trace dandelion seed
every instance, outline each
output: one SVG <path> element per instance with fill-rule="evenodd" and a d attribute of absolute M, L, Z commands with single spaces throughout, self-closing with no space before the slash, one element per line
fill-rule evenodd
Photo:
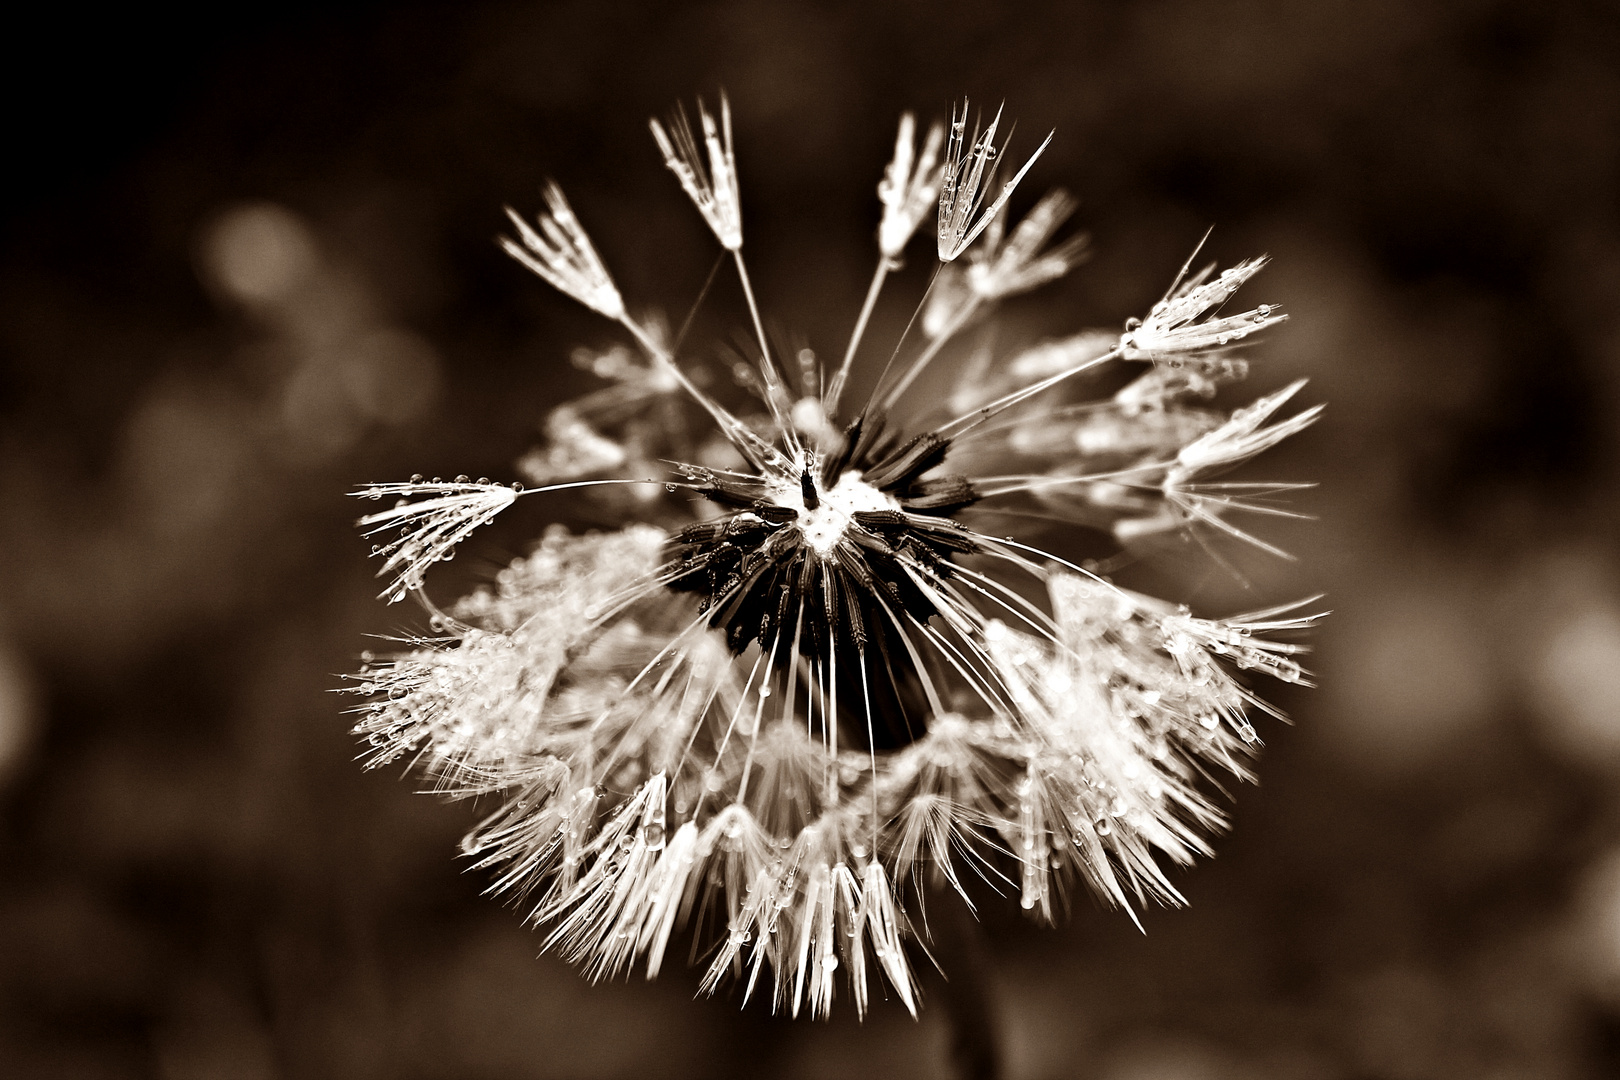
<path fill-rule="evenodd" d="M 1000 109 L 982 134 L 976 127 L 971 137 L 967 133 L 968 102 L 964 101 L 959 111 L 953 111 L 939 197 L 938 224 L 938 255 L 941 262 L 949 262 L 960 256 L 1000 213 L 1019 183 L 1050 143 L 1052 135 L 1048 136 L 987 207 L 982 205 L 987 191 L 994 181 L 1007 146 L 996 147 L 995 139 L 1001 119 Z"/>
<path fill-rule="evenodd" d="M 1157 360 L 1182 357 L 1188 354 L 1208 354 L 1228 346 L 1235 346 L 1251 335 L 1287 318 L 1276 305 L 1263 305 L 1241 314 L 1212 318 L 1203 317 L 1219 308 L 1269 262 L 1265 257 L 1249 260 L 1214 276 L 1213 264 L 1182 281 L 1153 308 L 1146 318 L 1129 327 L 1121 340 L 1124 358 L 1135 360 Z"/>
<path fill-rule="evenodd" d="M 369 537 L 398 527 L 400 535 L 377 551 L 386 557 L 378 576 L 394 575 L 383 593 L 392 603 L 402 599 L 408 590 L 419 587 L 428 567 L 451 556 L 459 542 L 512 503 L 517 494 L 505 485 L 467 482 L 463 480 L 447 483 L 390 483 L 370 485 L 352 495 L 374 499 L 392 495 L 406 500 L 390 509 L 362 517 L 358 523 Z M 414 502 L 408 501 L 410 496 L 429 496 Z"/>
<path fill-rule="evenodd" d="M 549 210 L 538 217 L 539 231 L 531 227 L 510 207 L 505 211 L 518 231 L 521 244 L 504 236 L 498 242 L 506 252 L 555 288 L 609 318 L 620 319 L 625 313 L 622 298 L 602 261 L 559 187 L 548 180 L 543 192 Z"/>
<path fill-rule="evenodd" d="M 1059 188 L 1044 196 L 1003 243 L 998 228 L 991 228 L 995 235 L 983 258 L 974 261 L 968 271 L 968 282 L 975 293 L 988 300 L 996 300 L 1026 292 L 1064 276 L 1083 256 L 1088 240 L 1084 234 L 1074 237 L 1045 252 L 1040 250 L 1075 209 L 1075 201 Z"/>
<path fill-rule="evenodd" d="M 734 252 L 743 246 L 739 186 L 733 149 L 731 115 L 728 99 L 722 91 L 720 98 L 720 118 L 718 124 L 700 98 L 698 108 L 703 144 L 701 151 L 683 107 L 677 111 L 668 128 L 655 118 L 648 122 L 667 167 L 672 171 L 723 247 Z"/>
<path fill-rule="evenodd" d="M 919 154 L 914 145 L 915 117 L 909 112 L 901 116 L 894 155 L 878 188 L 883 210 L 879 231 L 879 249 L 886 260 L 896 260 L 938 198 L 943 172 L 938 158 L 945 138 L 945 126 L 937 121 L 931 125 Z"/>
<path fill-rule="evenodd" d="M 390 601 L 413 593 L 427 609 L 432 634 L 408 638 L 353 677 L 368 766 L 409 760 L 449 796 L 486 798 L 491 809 L 462 847 L 543 933 L 543 943 L 595 979 L 661 971 L 675 937 L 692 933 L 706 992 L 732 981 L 785 1013 L 827 1016 L 841 996 L 863 1014 L 880 986 L 916 1013 L 915 938 L 927 931 L 906 912 L 937 882 L 968 900 L 970 874 L 1003 885 L 1034 918 L 1055 921 L 1079 887 L 1123 908 L 1182 901 L 1163 866 L 1191 862 L 1226 819 L 1200 779 L 1216 767 L 1244 779 L 1261 737 L 1251 717 L 1271 711 L 1246 681 L 1254 674 L 1308 685 L 1298 640 L 1320 618 L 1295 604 L 1216 619 L 1123 587 L 1026 541 L 1018 523 L 1049 518 L 1133 545 L 1164 529 L 1271 546 L 1228 521 L 1233 513 L 1288 514 L 1275 500 L 1302 485 L 1214 479 L 1315 422 L 1320 406 L 1278 420 L 1298 383 L 1227 412 L 1209 399 L 1249 371 L 1235 348 L 1283 317 L 1273 306 L 1225 317 L 1219 309 L 1265 260 L 1178 276 L 1165 298 L 1123 334 L 1090 330 L 1005 356 L 989 340 L 959 341 L 997 301 L 1062 276 L 1082 254 L 1080 238 L 1047 246 L 1074 206 L 1061 191 L 1046 196 L 1006 235 L 1005 202 L 1042 150 L 995 194 L 1000 116 L 969 135 L 965 105 L 918 144 L 909 113 L 879 190 L 878 264 L 838 370 L 824 381 L 814 348 L 797 348 L 796 389 L 774 364 L 744 265 L 729 106 L 722 96 L 718 120 L 699 102 L 699 136 L 684 119 L 651 125 L 662 155 L 735 263 L 761 348 L 757 370 L 743 362 L 736 403 L 685 375 L 659 322 L 633 319 L 559 191 L 547 186 L 547 213 L 504 246 L 545 281 L 618 323 L 634 344 L 578 354 L 575 362 L 608 385 L 547 414 L 547 444 L 523 461 L 536 493 L 624 494 L 620 529 L 577 535 L 557 527 L 486 586 L 442 610 L 426 595 L 425 573 L 519 496 L 512 487 L 464 478 L 369 485 L 354 494 L 399 502 L 360 519 L 368 535 L 397 534 L 377 546 Z M 937 188 L 939 259 L 919 342 L 894 344 L 896 363 L 839 429 L 832 422 L 870 314 Z M 910 407 L 906 391 L 937 356 L 972 346 L 943 416 Z M 1077 388 L 1083 373 L 1125 360 L 1152 365 L 1109 396 L 1087 401 Z"/>

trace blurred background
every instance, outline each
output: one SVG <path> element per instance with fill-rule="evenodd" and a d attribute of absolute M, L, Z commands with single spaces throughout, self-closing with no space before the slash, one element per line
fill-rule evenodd
<path fill-rule="evenodd" d="M 866 1021 L 788 1022 L 730 995 L 698 1000 L 692 971 L 592 988 L 552 957 L 454 856 L 474 810 L 420 795 L 394 772 L 362 773 L 335 688 L 368 640 L 413 622 L 379 603 L 349 489 L 418 472 L 510 477 L 547 407 L 599 383 L 567 362 L 574 345 L 612 342 L 611 329 L 516 267 L 494 247 L 503 202 L 532 211 L 545 176 L 562 182 L 630 299 L 682 311 L 707 273 L 715 247 L 654 154 L 645 117 L 723 85 L 733 100 L 752 272 L 776 321 L 828 352 L 840 347 L 871 272 L 877 182 L 903 108 L 942 115 L 956 95 L 1009 103 L 1022 149 L 1058 130 L 1023 199 L 1059 182 L 1077 194 L 1096 254 L 1065 282 L 1007 307 L 1006 342 L 1119 323 L 1155 301 L 1207 225 L 1222 263 L 1268 251 L 1277 261 L 1248 291 L 1294 315 L 1254 356 L 1254 393 L 1306 376 L 1328 419 L 1253 466 L 1250 476 L 1322 482 L 1299 502 L 1320 520 L 1265 528 L 1299 560 L 1243 561 L 1250 587 L 1190 547 L 1169 573 L 1189 601 L 1216 615 L 1323 590 L 1335 612 L 1316 640 L 1320 689 L 1271 693 L 1297 723 L 1262 722 L 1261 785 L 1235 790 L 1234 827 L 1214 859 L 1173 877 L 1192 905 L 1130 919 L 1082 900 L 1060 930 L 1032 926 L 1011 902 L 987 907 L 984 989 L 1010 1077 L 1116 1080 L 1566 1078 L 1620 1076 L 1620 243 L 1620 11 L 1607 2 L 1173 0 L 1012 3 L 247 3 L 196 14 L 141 7 L 108 16 L 45 7 L 9 26 L 6 196 L 0 218 L 0 1074 L 33 1078 L 948 1076 L 952 1020 L 936 974 L 920 1022 L 885 1001 Z M 557 511 L 528 499 L 445 569 L 445 596 L 516 555 Z"/>

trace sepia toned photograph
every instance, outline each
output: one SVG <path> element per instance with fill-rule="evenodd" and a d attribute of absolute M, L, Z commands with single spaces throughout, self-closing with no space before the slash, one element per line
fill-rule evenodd
<path fill-rule="evenodd" d="M 1604 1080 L 1620 1063 L 1620 8 L 1578 0 L 893 2 L 251 2 L 226 9 L 33 10 L 15 22 L 0 274 L 0 1075 L 28 1080 L 835 1080 Z"/>

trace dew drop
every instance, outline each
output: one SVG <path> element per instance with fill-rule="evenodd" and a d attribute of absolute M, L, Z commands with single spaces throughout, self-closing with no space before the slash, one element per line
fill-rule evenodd
<path fill-rule="evenodd" d="M 417 473 L 413 473 L 410 477 L 410 483 L 415 484 L 419 484 L 423 482 L 423 474 Z"/>
<path fill-rule="evenodd" d="M 1026 893 L 1021 899 L 1021 907 L 1026 910 L 1030 910 L 1035 906 L 1036 900 L 1035 895 Z"/>
<path fill-rule="evenodd" d="M 822 966 L 826 972 L 830 973 L 838 967 L 839 961 L 837 955 L 828 955 L 823 957 L 821 962 Z"/>
<path fill-rule="evenodd" d="M 1107 817 L 1101 816 L 1095 820 L 1094 825 L 1096 831 L 1098 835 L 1105 836 L 1110 835 L 1113 830 L 1113 826 Z"/>
<path fill-rule="evenodd" d="M 377 501 L 381 499 L 382 493 L 380 490 L 373 490 L 366 496 L 373 501 Z"/>
<path fill-rule="evenodd" d="M 441 485 L 443 482 L 441 478 L 436 476 L 431 479 L 430 483 L 433 485 Z"/>
<path fill-rule="evenodd" d="M 479 477 L 476 482 L 479 486 L 486 486 L 490 484 L 490 479 L 487 477 Z"/>
<path fill-rule="evenodd" d="M 665 825 L 655 822 L 643 826 L 642 835 L 647 847 L 653 850 L 658 850 L 664 848 L 665 838 Z"/>
<path fill-rule="evenodd" d="M 470 478 L 465 474 L 458 474 L 454 479 L 453 483 L 460 484 L 466 484 L 470 483 Z"/>
<path fill-rule="evenodd" d="M 521 493 L 524 489 L 524 484 L 520 481 L 514 481 L 510 486 L 514 492 L 518 492 Z"/>

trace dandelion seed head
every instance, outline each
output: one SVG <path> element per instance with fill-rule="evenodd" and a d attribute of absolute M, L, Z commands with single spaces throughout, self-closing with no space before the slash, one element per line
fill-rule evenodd
<path fill-rule="evenodd" d="M 1163 868 L 1204 854 L 1226 818 L 1201 781 L 1214 768 L 1245 779 L 1261 737 L 1250 717 L 1270 710 L 1249 683 L 1252 675 L 1308 684 L 1299 637 L 1319 618 L 1296 604 L 1216 619 L 1129 589 L 1038 545 L 1040 534 L 1007 522 L 1051 519 L 1131 547 L 1167 530 L 1272 546 L 1231 519 L 1273 513 L 1296 484 L 1236 483 L 1216 478 L 1314 423 L 1320 407 L 1281 416 L 1300 383 L 1227 410 L 1217 394 L 1250 370 L 1239 350 L 1284 316 L 1273 304 L 1222 314 L 1265 260 L 1180 274 L 1164 298 L 1120 332 L 1089 330 L 1005 355 L 984 325 L 1001 301 L 1066 275 L 1084 256 L 1084 237 L 1056 240 L 1076 202 L 1053 190 L 1013 224 L 1007 203 L 1046 145 L 1003 182 L 1003 116 L 971 127 L 965 103 L 921 139 L 908 113 L 878 189 L 877 268 L 839 369 L 828 379 L 814 348 L 772 346 L 746 269 L 729 101 L 650 124 L 660 155 L 733 263 L 758 349 L 725 357 L 736 386 L 688 374 L 702 361 L 654 316 L 633 317 L 561 190 L 545 188 L 546 211 L 502 245 L 540 278 L 619 325 L 630 342 L 574 355 L 604 386 L 546 414 L 543 444 L 520 463 L 534 489 L 463 478 L 365 486 L 356 495 L 391 502 L 360 519 L 377 544 L 388 600 L 414 595 L 428 609 L 430 634 L 408 637 L 352 678 L 368 765 L 410 761 L 450 796 L 487 798 L 492 809 L 462 847 L 558 952 L 593 980 L 661 970 L 673 940 L 692 933 L 706 991 L 730 982 L 793 1015 L 827 1016 L 841 996 L 863 1013 L 878 982 L 915 1014 L 911 903 L 937 882 L 972 904 L 971 876 L 1006 882 L 1031 916 L 1055 922 L 1079 887 L 1131 912 L 1146 902 L 1181 903 Z M 555 498 L 563 488 L 593 499 L 618 529 L 577 534 L 555 526 L 487 585 L 441 610 L 426 592 L 428 570 L 519 497 Z M 931 208 L 940 260 L 916 319 L 864 402 L 840 396 L 882 287 Z M 1077 388 L 1088 370 L 1131 362 L 1147 365 L 1110 396 L 1085 401 Z M 910 389 L 937 358 L 959 352 L 956 383 L 914 405 Z"/>

